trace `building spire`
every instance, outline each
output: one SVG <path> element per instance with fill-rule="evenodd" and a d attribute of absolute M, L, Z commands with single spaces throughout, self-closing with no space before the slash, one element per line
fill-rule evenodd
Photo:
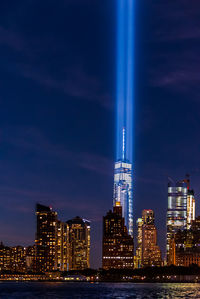
<path fill-rule="evenodd" d="M 123 148 L 122 149 L 123 161 L 125 161 L 125 157 L 126 145 L 125 139 L 126 135 L 125 127 L 123 127 L 123 146 L 122 144 Z"/>

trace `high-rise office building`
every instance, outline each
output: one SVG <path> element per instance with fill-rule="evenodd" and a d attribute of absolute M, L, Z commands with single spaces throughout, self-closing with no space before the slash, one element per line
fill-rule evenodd
<path fill-rule="evenodd" d="M 132 164 L 124 161 L 119 161 L 115 163 L 114 184 L 114 207 L 118 201 L 120 203 L 122 207 L 122 214 L 125 219 L 125 224 L 129 230 L 129 234 L 133 235 L 133 227 L 132 223 L 133 219 L 132 202 Z"/>
<path fill-rule="evenodd" d="M 192 221 L 195 220 L 195 204 L 194 191 L 190 189 L 190 176 L 191 175 L 187 174 L 185 179 L 182 181 L 186 183 L 187 187 L 187 229 L 190 229 Z"/>
<path fill-rule="evenodd" d="M 90 268 L 90 222 L 79 217 L 75 217 L 74 219 L 67 221 L 67 224 L 69 228 L 69 247 L 68 266 L 68 270 L 83 270 L 89 268 Z"/>
<path fill-rule="evenodd" d="M 114 196 L 113 203 L 114 207 L 119 201 L 122 208 L 122 214 L 125 220 L 125 224 L 130 235 L 133 236 L 133 164 L 133 117 L 134 87 L 134 10 L 135 0 L 117 0 L 117 12 L 118 10 L 117 19 L 118 26 L 117 33 L 117 88 L 116 95 L 117 93 L 116 115 L 116 161 L 114 169 Z"/>
<path fill-rule="evenodd" d="M 175 263 L 173 258 L 174 254 L 174 249 L 173 242 L 174 236 L 179 230 L 183 231 L 186 229 L 190 229 L 193 220 L 195 220 L 195 204 L 194 191 L 190 189 L 190 182 L 189 177 L 183 180 L 176 183 L 170 182 L 168 185 L 168 199 L 167 222 L 167 261 L 168 265 Z"/>
<path fill-rule="evenodd" d="M 174 236 L 173 241 L 173 249 L 171 258 L 172 264 L 176 265 L 177 266 L 183 266 L 187 267 L 192 265 L 195 264 L 199 266 L 200 266 L 200 217 L 197 217 L 196 219 L 192 221 L 190 228 L 182 231 L 178 231 Z"/>
<path fill-rule="evenodd" d="M 134 267 L 137 268 L 141 268 L 142 264 L 142 234 L 143 220 L 142 218 L 138 218 L 136 224 L 137 222 L 137 246 L 136 251 L 135 262 Z"/>
<path fill-rule="evenodd" d="M 137 265 L 135 265 L 137 268 L 149 266 L 161 266 L 162 264 L 161 252 L 159 247 L 157 244 L 157 231 L 155 225 L 155 219 L 153 210 L 143 210 L 142 213 L 142 217 L 137 220 L 138 233 L 137 240 L 136 259 Z"/>
<path fill-rule="evenodd" d="M 155 220 L 154 213 L 154 211 L 150 209 L 144 209 L 142 212 L 142 218 L 143 224 L 154 224 Z"/>
<path fill-rule="evenodd" d="M 66 271 L 70 268 L 68 266 L 69 262 L 68 260 L 69 258 L 69 228 L 68 224 L 60 221 L 58 221 L 57 224 L 57 266 L 58 270 L 62 271 Z"/>
<path fill-rule="evenodd" d="M 122 208 L 119 203 L 113 208 L 113 211 L 109 211 L 103 219 L 103 233 L 102 267 L 107 270 L 112 269 L 132 269 L 134 260 L 134 244 L 132 236 L 129 235 L 126 227 L 124 219 L 122 215 Z"/>
<path fill-rule="evenodd" d="M 190 229 L 191 225 L 193 220 L 195 220 L 195 204 L 194 191 L 192 190 L 188 190 L 187 199 L 187 229 Z"/>
<path fill-rule="evenodd" d="M 142 229 L 142 265 L 143 267 L 150 266 L 161 266 L 162 264 L 161 252 L 159 247 L 157 244 L 157 232 L 156 228 L 154 224 L 143 224 Z"/>
<path fill-rule="evenodd" d="M 37 225 L 36 238 L 35 242 L 36 246 L 36 267 L 38 272 L 50 271 L 57 270 L 57 220 L 58 222 L 57 216 L 57 212 L 53 211 L 52 208 L 38 204 L 36 206 Z"/>
<path fill-rule="evenodd" d="M 179 231 L 180 230 L 185 230 L 187 227 L 187 205 L 188 187 L 187 183 L 183 180 L 184 181 L 180 181 L 175 184 L 173 182 L 169 182 L 168 185 L 168 200 L 167 221 L 167 262 L 169 265 L 171 261 L 170 254 L 170 249 L 171 243 L 175 233 Z"/>

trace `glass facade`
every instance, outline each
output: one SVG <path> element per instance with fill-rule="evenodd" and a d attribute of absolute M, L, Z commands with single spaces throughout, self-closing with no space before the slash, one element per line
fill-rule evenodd
<path fill-rule="evenodd" d="M 190 229 L 191 225 L 193 220 L 195 220 L 195 204 L 194 191 L 192 190 L 188 190 L 187 203 L 187 229 Z"/>
<path fill-rule="evenodd" d="M 183 230 L 187 228 L 187 202 L 188 190 L 187 183 L 183 181 L 180 181 L 175 184 L 170 182 L 168 185 L 168 200 L 167 221 L 167 260 L 168 264 L 170 263 L 170 259 L 169 255 L 170 251 L 171 241 L 176 233 L 180 230 Z"/>
<path fill-rule="evenodd" d="M 124 217 L 126 226 L 130 235 L 133 236 L 133 200 L 132 179 L 132 164 L 127 162 L 119 161 L 115 163 L 114 176 L 114 197 L 113 204 L 115 207 L 117 203 L 121 203 L 120 204 L 122 208 L 122 216 Z"/>

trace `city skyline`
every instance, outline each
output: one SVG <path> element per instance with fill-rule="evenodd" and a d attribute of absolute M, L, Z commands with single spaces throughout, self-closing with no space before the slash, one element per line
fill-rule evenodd
<path fill-rule="evenodd" d="M 113 196 L 113 166 L 115 162 L 115 124 L 116 33 L 116 21 L 115 1 L 79 0 L 61 0 L 58 5 L 54 0 L 49 1 L 47 15 L 45 5 L 39 1 L 23 1 L 11 1 L 12 5 L 1 3 L 0 42 L 0 52 L 2 57 L 0 99 L 0 134 L 1 150 L 0 199 L 1 219 L 0 233 L 2 241 L 7 245 L 28 245 L 34 242 L 35 217 L 32 210 L 36 202 L 54 206 L 63 221 L 79 215 L 92 222 L 91 237 L 93 241 L 91 251 L 91 266 L 96 268 L 101 265 L 102 216 L 111 208 Z M 199 118 L 200 104 L 198 96 L 199 92 L 199 20 L 198 13 L 200 4 L 184 2 L 181 8 L 179 1 L 160 0 L 153 4 L 143 0 L 137 4 L 136 24 L 137 30 L 135 50 L 136 60 L 135 70 L 137 74 L 136 82 L 135 123 L 134 210 L 134 231 L 137 232 L 136 219 L 140 216 L 143 209 L 151 209 L 155 211 L 158 234 L 158 244 L 164 253 L 165 247 L 167 198 L 167 177 L 171 176 L 175 181 L 182 179 L 186 173 L 191 173 L 191 189 L 195 190 L 197 215 L 199 215 L 200 174 L 199 137 Z M 37 13 L 37 23 L 34 21 Z"/>

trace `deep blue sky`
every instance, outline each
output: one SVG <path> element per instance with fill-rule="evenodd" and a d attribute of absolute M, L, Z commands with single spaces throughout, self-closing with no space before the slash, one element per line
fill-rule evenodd
<path fill-rule="evenodd" d="M 96 267 L 101 265 L 101 239 L 102 217 L 112 205 L 113 173 L 113 166 L 115 150 L 115 123 L 114 114 L 115 92 L 115 0 L 12 0 L 5 0 L 0 3 L 0 203 L 0 238 L 6 245 L 24 244 L 34 244 L 35 220 L 34 210 L 36 201 L 53 206 L 63 221 L 79 215 L 92 221 L 92 266 Z M 167 176 L 181 180 L 187 172 L 191 173 L 192 186 L 195 190 L 197 205 L 199 207 L 200 179 L 200 33 L 200 2 L 193 0 L 162 0 L 154 1 L 138 0 L 136 28 L 136 107 L 134 208 L 135 218 L 140 216 L 143 208 L 151 208 L 155 211 L 159 242 L 164 249 L 165 221 L 167 202 Z"/>

